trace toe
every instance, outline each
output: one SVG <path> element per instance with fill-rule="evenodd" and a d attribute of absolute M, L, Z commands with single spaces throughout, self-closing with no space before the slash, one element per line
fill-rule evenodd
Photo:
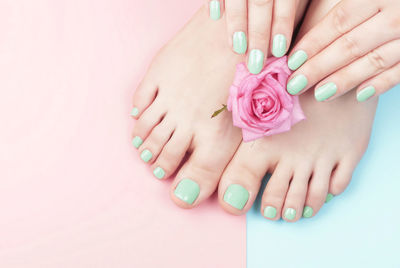
<path fill-rule="evenodd" d="M 330 177 L 335 164 L 333 161 L 324 160 L 322 161 L 318 161 L 315 165 L 308 189 L 307 196 L 305 204 L 305 208 L 302 215 L 306 218 L 309 218 L 315 215 L 320 209 L 323 205 L 327 197 L 329 186 Z"/>
<path fill-rule="evenodd" d="M 145 78 L 140 84 L 136 90 L 133 99 L 133 106 L 131 112 L 131 116 L 135 118 L 139 118 L 147 108 L 151 105 L 155 98 L 157 94 L 157 86 L 147 78 L 148 79 Z"/>
<path fill-rule="evenodd" d="M 331 180 L 330 179 L 329 193 L 333 195 L 334 196 L 341 194 L 347 187 L 351 180 L 353 172 L 359 160 L 357 157 L 349 156 L 339 162 L 334 172 L 333 172 Z"/>
<path fill-rule="evenodd" d="M 308 184 L 311 174 L 311 165 L 304 164 L 299 167 L 295 169 L 294 173 L 293 178 L 290 183 L 282 211 L 282 218 L 286 221 L 290 222 L 294 222 L 300 219 L 303 213 L 303 210 L 308 188 Z"/>
<path fill-rule="evenodd" d="M 154 176 L 159 179 L 164 179 L 169 177 L 174 174 L 176 170 L 179 166 L 185 156 L 188 149 L 190 145 L 192 138 L 191 132 L 182 129 L 178 127 L 174 132 L 171 137 L 167 144 L 163 147 L 161 152 L 158 157 L 152 165 L 151 169 L 152 168 Z"/>

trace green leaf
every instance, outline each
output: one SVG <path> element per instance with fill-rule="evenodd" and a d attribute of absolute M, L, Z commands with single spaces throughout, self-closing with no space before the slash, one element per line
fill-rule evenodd
<path fill-rule="evenodd" d="M 213 118 L 220 114 L 222 112 L 226 110 L 227 110 L 227 105 L 223 104 L 222 106 L 223 106 L 222 108 L 216 111 L 212 114 L 211 118 Z"/>

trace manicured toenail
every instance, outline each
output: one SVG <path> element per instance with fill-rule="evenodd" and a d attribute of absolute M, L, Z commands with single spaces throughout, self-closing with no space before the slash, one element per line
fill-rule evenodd
<path fill-rule="evenodd" d="M 139 113 L 139 112 L 138 108 L 134 107 L 131 112 L 131 116 L 132 116 L 136 117 Z"/>
<path fill-rule="evenodd" d="M 238 184 L 233 184 L 229 186 L 225 192 L 224 197 L 224 201 L 233 207 L 237 209 L 242 210 L 243 208 L 246 204 L 248 200 L 249 196 L 249 192 L 242 186 Z"/>
<path fill-rule="evenodd" d="M 325 203 L 327 203 L 331 201 L 333 199 L 334 195 L 330 193 L 329 193 L 326 198 Z"/>
<path fill-rule="evenodd" d="M 372 86 L 368 86 L 358 92 L 357 95 L 357 99 L 359 102 L 363 102 L 365 101 L 374 95 L 376 92 L 375 88 Z"/>
<path fill-rule="evenodd" d="M 318 101 L 323 101 L 333 96 L 337 91 L 337 87 L 335 83 L 331 82 L 330 82 L 323 85 L 316 89 L 315 90 L 315 99 Z"/>
<path fill-rule="evenodd" d="M 305 206 L 303 210 L 303 217 L 306 218 L 310 218 L 313 214 L 313 209 L 309 206 Z"/>
<path fill-rule="evenodd" d="M 139 148 L 143 143 L 143 140 L 138 136 L 137 136 L 133 138 L 132 143 L 135 148 Z"/>
<path fill-rule="evenodd" d="M 153 155 L 152 155 L 151 151 L 150 151 L 147 149 L 146 149 L 143 151 L 142 152 L 140 156 L 143 161 L 147 163 L 148 162 L 151 160 Z"/>
<path fill-rule="evenodd" d="M 272 219 L 276 217 L 277 212 L 276 208 L 271 206 L 268 206 L 264 208 L 264 217 Z"/>
<path fill-rule="evenodd" d="M 209 10 L 211 19 L 216 20 L 220 19 L 221 13 L 220 1 L 218 0 L 213 0 L 209 2 Z"/>
<path fill-rule="evenodd" d="M 295 219 L 296 215 L 296 210 L 292 208 L 287 208 L 285 211 L 284 216 L 286 219 L 291 220 Z"/>
<path fill-rule="evenodd" d="M 251 50 L 249 55 L 248 62 L 247 66 L 250 73 L 255 74 L 256 74 L 260 73 L 263 68 L 264 62 L 264 54 L 261 50 L 257 49 L 252 49 L 254 50 Z"/>
<path fill-rule="evenodd" d="M 301 75 L 297 75 L 290 80 L 287 84 L 287 91 L 292 95 L 294 95 L 298 93 L 306 87 L 308 82 L 307 78 L 304 75 L 300 74 Z"/>
<path fill-rule="evenodd" d="M 200 188 L 198 184 L 192 180 L 190 179 L 185 178 L 180 181 L 176 188 L 174 192 L 174 195 L 183 201 L 191 205 L 197 198 L 199 194 L 200 190 Z"/>
<path fill-rule="evenodd" d="M 293 71 L 297 69 L 306 61 L 308 57 L 306 52 L 302 50 L 299 50 L 290 56 L 290 57 L 288 61 L 288 67 Z"/>
<path fill-rule="evenodd" d="M 153 171 L 154 176 L 159 179 L 162 179 L 165 175 L 165 171 L 160 167 L 156 167 Z"/>

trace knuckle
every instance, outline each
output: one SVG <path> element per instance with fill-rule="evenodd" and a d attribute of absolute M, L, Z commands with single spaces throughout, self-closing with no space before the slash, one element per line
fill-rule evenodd
<path fill-rule="evenodd" d="M 362 54 L 361 49 L 360 51 L 359 45 L 353 38 L 348 35 L 344 35 L 343 38 L 343 43 L 342 45 L 344 50 L 342 51 L 346 51 L 346 52 L 351 59 L 354 59 L 360 57 Z"/>
<path fill-rule="evenodd" d="M 255 6 L 258 7 L 264 7 L 268 5 L 268 4 L 272 4 L 273 0 L 250 0 L 250 4 Z"/>
<path fill-rule="evenodd" d="M 259 48 L 263 48 L 266 47 L 269 41 L 268 38 L 267 34 L 259 30 L 253 30 L 255 29 L 251 30 L 250 29 L 249 34 L 250 40 L 252 40 L 254 41 L 256 46 L 263 46 Z"/>
<path fill-rule="evenodd" d="M 378 71 L 382 71 L 386 69 L 387 67 L 384 59 L 380 53 L 377 51 L 375 50 L 367 54 L 367 57 L 371 65 Z"/>
<path fill-rule="evenodd" d="M 349 28 L 348 19 L 348 17 L 347 12 L 341 7 L 339 6 L 335 8 L 333 12 L 333 22 L 334 28 L 339 34 L 343 34 L 347 32 Z"/>

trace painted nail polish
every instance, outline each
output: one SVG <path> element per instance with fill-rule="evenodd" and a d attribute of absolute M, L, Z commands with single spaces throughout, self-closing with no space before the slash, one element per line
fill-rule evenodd
<path fill-rule="evenodd" d="M 177 197 L 183 201 L 191 205 L 197 198 L 200 192 L 200 188 L 198 184 L 192 180 L 187 178 L 183 178 L 179 183 L 175 189 L 174 194 Z"/>
<path fill-rule="evenodd" d="M 375 94 L 376 92 L 375 88 L 372 86 L 368 86 L 364 88 L 357 93 L 357 98 L 358 102 L 363 102 L 367 100 Z"/>
<path fill-rule="evenodd" d="M 139 148 L 143 143 L 143 141 L 139 136 L 135 136 L 132 141 L 132 143 L 135 148 Z"/>
<path fill-rule="evenodd" d="M 284 216 L 286 219 L 291 220 L 295 219 L 296 215 L 296 210 L 292 208 L 287 208 L 285 211 Z"/>
<path fill-rule="evenodd" d="M 277 213 L 277 212 L 276 208 L 271 206 L 268 206 L 264 208 L 264 213 L 263 211 L 264 217 L 271 219 L 275 218 L 275 217 Z"/>
<path fill-rule="evenodd" d="M 326 198 L 325 203 L 327 203 L 331 201 L 333 199 L 334 195 L 330 193 L 329 192 Z"/>
<path fill-rule="evenodd" d="M 130 115 L 136 117 L 139 113 L 139 112 L 138 108 L 134 107 L 131 111 Z"/>
<path fill-rule="evenodd" d="M 140 156 L 143 161 L 147 163 L 148 162 L 152 159 L 153 156 L 150 150 L 146 149 L 143 151 L 142 152 Z"/>
<path fill-rule="evenodd" d="M 159 179 L 163 179 L 165 175 L 165 171 L 160 167 L 156 167 L 153 171 L 154 176 Z"/>
<path fill-rule="evenodd" d="M 303 210 L 303 212 L 302 216 L 305 218 L 310 218 L 313 214 L 313 209 L 309 206 L 305 206 Z"/>
<path fill-rule="evenodd" d="M 221 12 L 220 1 L 216 0 L 213 0 L 209 2 L 209 12 L 211 19 L 215 20 L 219 20 L 221 16 Z"/>
<path fill-rule="evenodd" d="M 330 82 L 321 86 L 315 90 L 315 99 L 318 101 L 323 101 L 333 96 L 337 91 L 337 87 L 335 83 L 331 82 Z"/>
<path fill-rule="evenodd" d="M 303 65 L 308 58 L 308 57 L 305 51 L 301 50 L 299 50 L 290 56 L 290 57 L 288 61 L 288 65 L 289 69 L 293 70 L 293 71 L 297 69 L 302 65 Z"/>
<path fill-rule="evenodd" d="M 260 73 L 263 68 L 264 60 L 264 53 L 260 50 L 256 49 L 252 49 L 249 55 L 248 64 L 247 66 L 250 73 L 255 74 L 256 74 Z"/>
<path fill-rule="evenodd" d="M 242 210 L 248 201 L 249 195 L 248 191 L 242 186 L 238 184 L 231 184 L 226 190 L 223 198 L 226 203 L 237 209 Z"/>
<path fill-rule="evenodd" d="M 245 54 L 247 49 L 247 40 L 246 36 L 244 32 L 238 31 L 240 32 L 235 32 L 233 35 L 233 49 L 236 53 L 241 54 Z"/>
<path fill-rule="evenodd" d="M 273 56 L 277 57 L 281 57 L 285 55 L 287 47 L 287 42 L 286 37 L 282 34 L 276 34 L 273 39 L 272 50 L 272 52 Z"/>
<path fill-rule="evenodd" d="M 287 84 L 287 90 L 291 95 L 295 95 L 305 88 L 307 85 L 308 81 L 306 77 L 304 75 L 300 74 L 292 78 Z"/>

